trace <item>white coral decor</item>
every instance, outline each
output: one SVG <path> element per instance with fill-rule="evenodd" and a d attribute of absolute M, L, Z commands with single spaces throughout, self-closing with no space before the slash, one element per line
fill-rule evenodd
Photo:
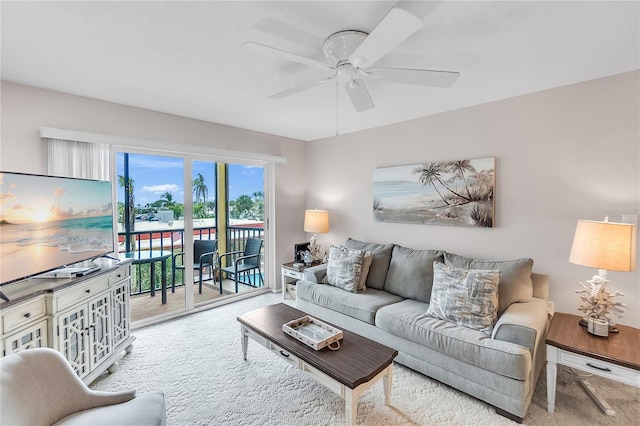
<path fill-rule="evenodd" d="M 596 275 L 585 283 L 580 282 L 581 289 L 576 290 L 583 304 L 578 309 L 586 314 L 587 318 L 593 316 L 603 319 L 607 318 L 612 326 L 613 322 L 608 316 L 612 313 L 618 318 L 622 317 L 622 308 L 629 309 L 628 305 L 622 302 L 613 300 L 615 297 L 625 295 L 621 292 L 617 291 L 614 293 L 608 292 L 606 286 L 610 281 L 600 275 Z"/>
<path fill-rule="evenodd" d="M 318 261 L 323 259 L 323 253 L 320 244 L 317 243 L 317 240 L 315 234 L 311 237 L 310 242 L 309 251 L 313 259 L 314 260 Z"/>

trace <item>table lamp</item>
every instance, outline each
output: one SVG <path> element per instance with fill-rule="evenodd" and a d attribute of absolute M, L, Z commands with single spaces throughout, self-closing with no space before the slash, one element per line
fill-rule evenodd
<path fill-rule="evenodd" d="M 618 291 L 612 293 L 608 291 L 607 286 L 610 282 L 607 278 L 607 270 L 618 271 L 634 271 L 636 266 L 636 226 L 632 224 L 608 222 L 608 217 L 603 221 L 578 220 L 569 260 L 570 262 L 579 265 L 599 268 L 599 273 L 584 283 L 579 284 L 583 287 L 576 291 L 580 296 L 582 303 L 579 310 L 585 314 L 584 318 L 580 321 L 581 325 L 589 326 L 589 333 L 601 335 L 590 328 L 589 319 L 603 321 L 609 325 L 609 333 L 618 331 L 609 315 L 614 314 L 618 319 L 622 317 L 622 308 L 629 308 L 627 304 L 613 299 L 624 294 Z"/>
<path fill-rule="evenodd" d="M 313 233 L 313 235 L 310 239 L 310 244 L 309 251 L 314 260 L 322 260 L 323 256 L 320 245 L 317 242 L 317 233 L 329 233 L 329 224 L 328 211 L 315 209 L 315 210 L 305 210 L 304 227 L 304 232 Z"/>

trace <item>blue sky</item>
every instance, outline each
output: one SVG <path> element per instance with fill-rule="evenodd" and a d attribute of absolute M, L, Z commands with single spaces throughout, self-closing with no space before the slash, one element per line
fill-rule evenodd
<path fill-rule="evenodd" d="M 130 176 L 134 181 L 134 191 L 135 203 L 142 205 L 156 201 L 166 192 L 170 192 L 177 203 L 184 203 L 184 183 L 183 178 L 184 160 L 180 158 L 134 154 L 129 154 L 129 168 Z M 229 199 L 232 200 L 243 194 L 250 195 L 258 191 L 264 192 L 263 167 L 249 166 L 237 164 L 229 164 Z M 209 189 L 208 199 L 213 200 L 215 196 L 215 162 L 193 161 L 193 179 L 201 172 Z M 124 175 L 124 153 L 117 153 L 117 175 Z M 118 199 L 122 200 L 122 191 L 118 189 Z"/>

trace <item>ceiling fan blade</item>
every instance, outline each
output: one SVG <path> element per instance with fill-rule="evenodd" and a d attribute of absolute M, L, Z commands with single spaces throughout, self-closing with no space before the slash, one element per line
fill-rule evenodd
<path fill-rule="evenodd" d="M 363 80 L 359 79 L 355 79 L 350 81 L 345 84 L 345 89 L 350 98 L 353 105 L 355 109 L 359 112 L 367 110 L 373 108 L 375 105 L 369 93 Z"/>
<path fill-rule="evenodd" d="M 387 68 L 373 68 L 361 73 L 366 76 L 370 74 L 375 78 L 382 78 L 396 83 L 437 87 L 447 88 L 454 84 L 461 73 L 456 72 L 415 69 Z"/>
<path fill-rule="evenodd" d="M 256 52 L 266 52 L 280 57 L 287 60 L 307 65 L 328 69 L 334 69 L 334 67 L 328 64 L 309 58 L 289 52 L 284 50 L 259 43 L 253 42 L 247 42 L 241 45 L 247 49 Z"/>
<path fill-rule="evenodd" d="M 335 75 L 323 78 L 315 80 L 313 80 L 285 90 L 272 95 L 268 96 L 268 98 L 273 99 L 279 99 L 287 97 L 305 90 L 309 89 L 327 82 L 335 78 Z"/>
<path fill-rule="evenodd" d="M 414 15 L 402 9 L 393 7 L 388 13 L 349 57 L 349 62 L 358 68 L 366 68 L 371 66 L 387 53 L 397 46 L 424 25 L 423 21 Z"/>

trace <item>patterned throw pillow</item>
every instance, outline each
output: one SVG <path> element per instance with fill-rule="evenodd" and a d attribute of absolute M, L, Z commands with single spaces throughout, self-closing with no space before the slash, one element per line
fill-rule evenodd
<path fill-rule="evenodd" d="M 445 258 L 444 263 L 447 265 L 462 268 L 481 270 L 500 270 L 500 280 L 498 294 L 499 301 L 498 314 L 500 315 L 513 303 L 531 301 L 533 294 L 533 285 L 531 276 L 532 272 L 533 260 L 528 258 L 523 258 L 509 261 L 476 259 L 450 253 L 445 253 Z"/>
<path fill-rule="evenodd" d="M 349 249 L 342 246 L 331 245 L 329 253 L 329 258 L 328 262 L 326 279 L 328 284 L 332 285 L 350 292 L 356 293 L 358 289 L 358 285 L 362 270 L 362 265 L 365 254 L 364 250 Z"/>
<path fill-rule="evenodd" d="M 464 269 L 446 265 L 440 262 L 434 262 L 434 278 L 430 304 L 426 314 L 432 317 L 455 323 L 462 326 L 481 331 L 490 335 L 497 319 L 498 299 L 498 286 L 500 279 L 500 270 L 486 270 Z"/>

